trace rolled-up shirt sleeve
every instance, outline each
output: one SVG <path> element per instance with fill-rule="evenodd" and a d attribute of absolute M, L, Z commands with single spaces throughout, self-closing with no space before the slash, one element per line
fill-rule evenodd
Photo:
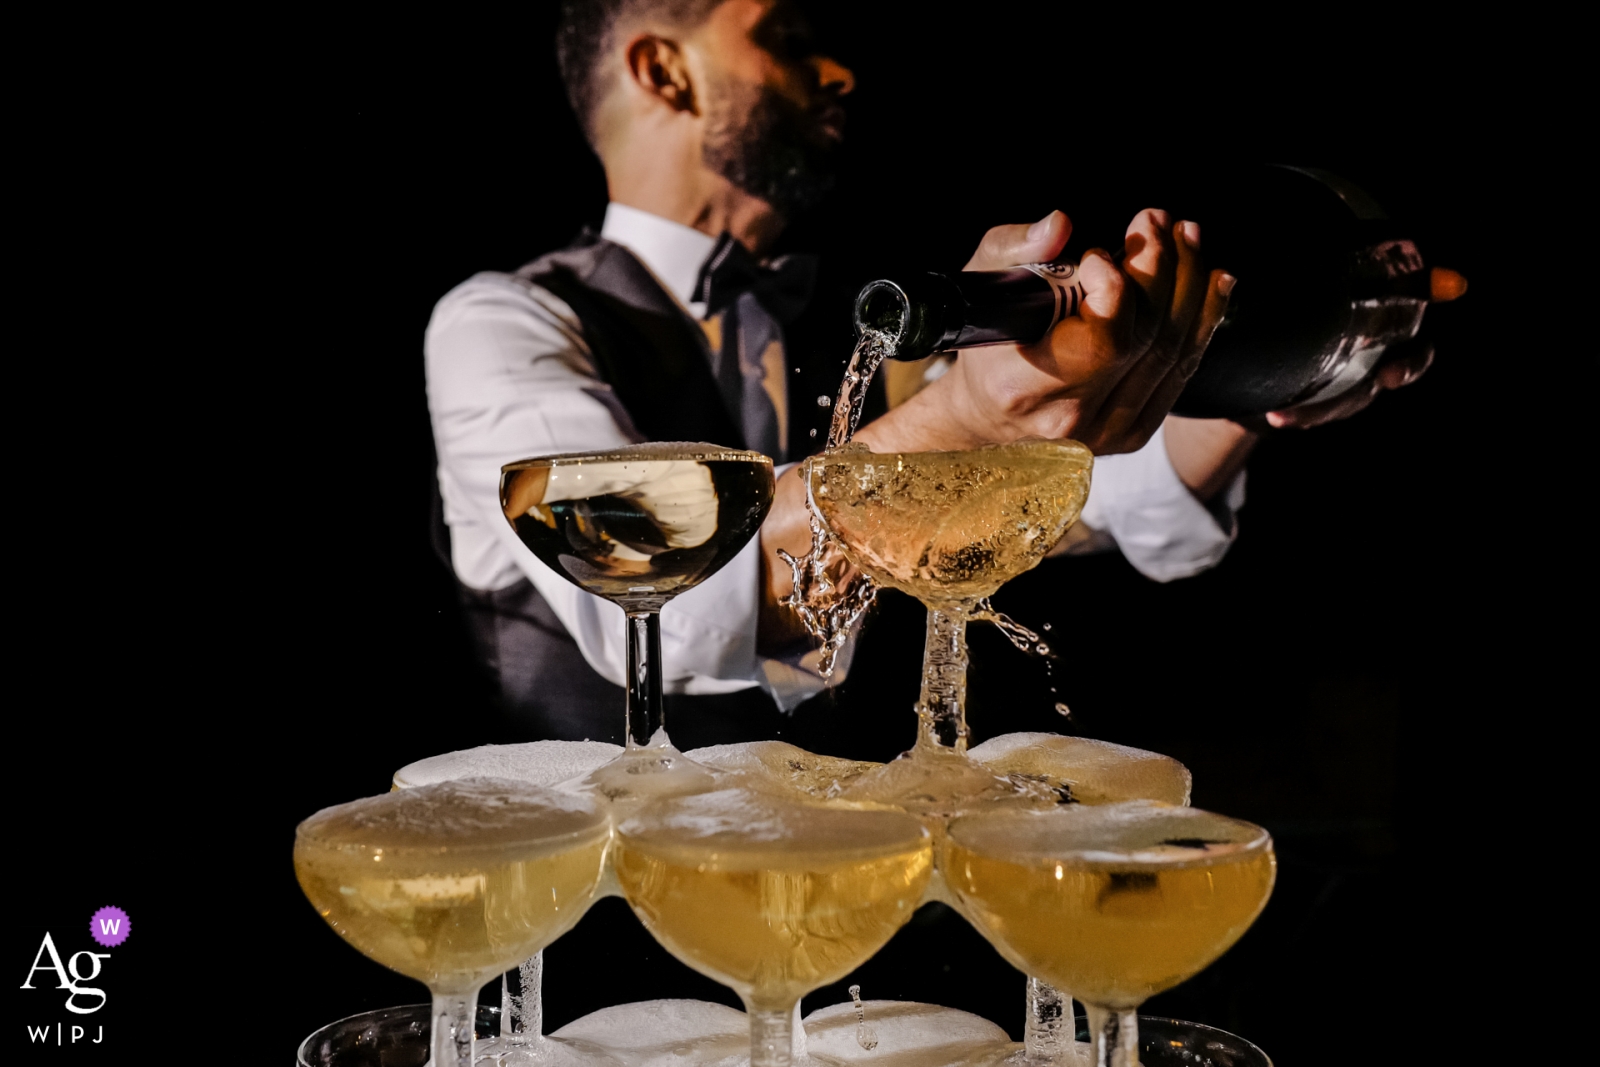
<path fill-rule="evenodd" d="M 1237 533 L 1236 512 L 1244 502 L 1244 472 L 1240 472 L 1226 490 L 1209 505 L 1199 501 L 1177 475 L 1167 454 L 1163 427 L 1144 447 L 1133 453 L 1101 457 L 1096 459 L 1089 496 L 1079 520 L 1095 530 L 1108 533 L 1129 563 L 1146 576 L 1162 582 L 1193 576 L 1221 562 Z"/>
<path fill-rule="evenodd" d="M 570 307 L 547 292 L 504 274 L 479 274 L 445 296 L 437 306 L 425 337 L 428 398 L 438 458 L 438 477 L 452 543 L 452 563 L 458 578 L 472 589 L 502 589 L 526 576 L 549 604 L 591 667 L 615 685 L 625 683 L 624 615 L 619 607 L 572 585 L 541 562 L 521 543 L 500 510 L 499 479 L 501 465 L 535 455 L 598 450 L 628 445 L 642 440 L 607 384 L 596 377 L 581 330 Z M 666 691 L 696 694 L 731 692 L 766 683 L 762 662 L 756 651 L 756 628 L 761 590 L 758 538 L 714 576 L 670 602 L 662 612 L 663 680 Z"/>

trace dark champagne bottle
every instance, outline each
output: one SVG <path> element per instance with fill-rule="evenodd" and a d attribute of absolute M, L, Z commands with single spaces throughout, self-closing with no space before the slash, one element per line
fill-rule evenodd
<path fill-rule="evenodd" d="M 1363 380 L 1394 346 L 1417 336 L 1429 298 L 1429 268 L 1406 228 L 1390 219 L 1369 195 L 1344 179 L 1319 170 L 1267 167 L 1241 173 L 1197 196 L 1185 216 L 1202 224 L 1205 262 L 1238 278 L 1225 318 L 1174 410 L 1188 416 L 1243 418 L 1335 396 Z M 1084 294 L 1073 264 L 1055 262 L 1000 271 L 917 275 L 871 282 L 859 292 L 854 309 L 857 329 L 875 328 L 891 336 L 893 358 L 914 361 L 937 352 L 1040 340 L 1061 319 L 1076 312 Z"/>

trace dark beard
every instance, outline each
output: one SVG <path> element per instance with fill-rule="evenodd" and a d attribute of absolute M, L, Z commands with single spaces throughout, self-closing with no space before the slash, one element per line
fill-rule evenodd
<path fill-rule="evenodd" d="M 834 185 L 833 164 L 838 145 L 809 111 L 768 87 L 759 88 L 747 108 L 738 106 L 751 98 L 750 89 L 727 87 L 718 93 L 703 149 L 704 163 L 741 190 L 770 204 L 785 219 L 816 205 Z M 744 111 L 742 123 L 734 119 Z"/>

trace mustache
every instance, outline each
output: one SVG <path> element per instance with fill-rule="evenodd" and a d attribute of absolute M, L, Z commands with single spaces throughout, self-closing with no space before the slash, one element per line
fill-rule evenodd
<path fill-rule="evenodd" d="M 846 127 L 847 111 L 837 94 L 828 93 L 823 95 L 813 102 L 808 111 L 816 124 L 842 135 Z"/>

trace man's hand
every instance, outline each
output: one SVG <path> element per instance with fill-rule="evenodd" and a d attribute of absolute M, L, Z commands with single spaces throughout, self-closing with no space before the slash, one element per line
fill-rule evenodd
<path fill-rule="evenodd" d="M 1430 366 L 1434 353 L 1431 341 L 1421 338 L 1392 348 L 1383 363 L 1365 380 L 1346 392 L 1324 401 L 1269 413 L 1262 420 L 1251 419 L 1248 426 L 1221 419 L 1200 420 L 1169 416 L 1166 422 L 1165 446 L 1176 473 L 1199 499 L 1207 502 L 1229 484 L 1250 454 L 1263 421 L 1270 428 L 1310 428 L 1346 418 L 1368 407 L 1383 391 L 1401 388 L 1417 380 Z M 1434 268 L 1430 279 L 1431 301 L 1438 304 L 1451 301 L 1466 293 L 1467 281 L 1460 273 L 1442 268 Z"/>
<path fill-rule="evenodd" d="M 1366 408 L 1384 391 L 1398 389 L 1415 382 L 1426 372 L 1434 358 L 1433 345 L 1424 338 L 1391 348 L 1387 358 L 1370 376 L 1353 388 L 1328 400 L 1268 413 L 1264 419 L 1271 428 L 1310 428 L 1349 417 Z M 1442 268 L 1433 268 L 1430 279 L 1431 303 L 1447 303 L 1466 293 L 1467 281 L 1459 272 Z"/>
<path fill-rule="evenodd" d="M 1032 437 L 1077 439 L 1099 454 L 1138 450 L 1151 437 L 1192 374 L 1225 309 L 1233 278 L 1221 272 L 1206 272 L 1201 259 L 1199 226 L 1188 221 L 1175 224 L 1164 211 L 1142 211 L 1128 228 L 1121 268 L 1101 249 L 1084 254 L 1077 272 L 1086 294 L 1077 314 L 1060 322 L 1045 339 L 1029 346 L 988 346 L 978 358 L 959 359 L 951 371 L 857 436 L 876 451 L 904 451 L 971 447 Z M 995 227 L 985 237 L 967 269 L 990 270 L 1053 259 L 1063 251 L 1071 232 L 1070 220 L 1057 210 L 1035 224 Z"/>

